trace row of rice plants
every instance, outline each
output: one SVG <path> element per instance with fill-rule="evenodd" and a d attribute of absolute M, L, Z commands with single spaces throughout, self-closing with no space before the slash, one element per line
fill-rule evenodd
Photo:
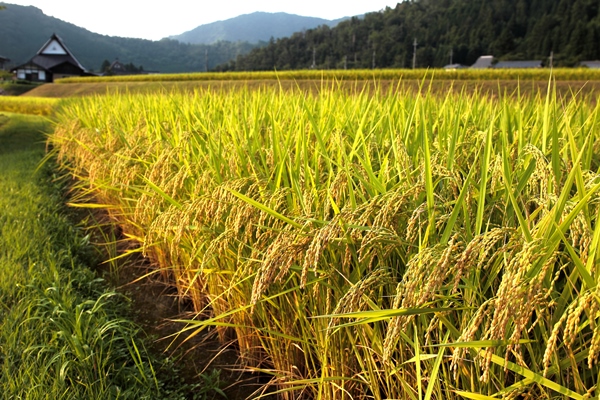
<path fill-rule="evenodd" d="M 600 369 L 597 364 L 600 338 L 597 260 L 600 231 L 598 224 L 600 119 L 599 108 L 582 98 L 559 99 L 556 95 L 521 97 L 517 92 L 494 100 L 480 93 L 437 96 L 427 93 L 338 91 L 335 86 L 318 94 L 274 89 L 223 91 L 199 91 L 192 95 L 118 95 L 74 100 L 64 106 L 51 141 L 62 164 L 78 178 L 96 207 L 105 206 L 130 239 L 176 284 L 181 295 L 192 299 L 201 319 L 180 322 L 192 333 L 216 326 L 225 340 L 234 333 L 245 365 L 269 374 L 283 398 L 372 399 L 490 398 L 502 395 L 548 398 L 559 394 L 576 399 L 595 392 Z"/>
<path fill-rule="evenodd" d="M 248 80 L 351 80 L 415 80 L 432 79 L 455 80 L 548 80 L 550 69 L 468 69 L 454 70 L 432 69 L 379 69 L 377 70 L 310 70 L 276 71 L 189 73 L 89 77 L 74 77 L 57 80 L 58 83 L 121 82 L 180 81 Z M 600 70 L 581 68 L 564 68 L 552 70 L 553 79 L 563 81 L 587 81 L 600 79 Z"/>
<path fill-rule="evenodd" d="M 0 96 L 0 111 L 24 114 L 46 116 L 51 114 L 58 103 L 59 99 L 36 97 Z"/>

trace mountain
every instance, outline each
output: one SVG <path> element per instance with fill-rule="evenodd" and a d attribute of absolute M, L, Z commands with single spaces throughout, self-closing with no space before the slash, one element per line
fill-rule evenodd
<path fill-rule="evenodd" d="M 0 13 L 0 56 L 8 57 L 11 61 L 8 66 L 14 66 L 27 62 L 43 46 L 54 32 L 61 37 L 68 48 L 87 70 L 99 71 L 104 60 L 112 61 L 117 58 L 124 63 L 131 63 L 148 71 L 177 72 L 205 71 L 207 63 L 209 69 L 226 62 L 240 54 L 244 54 L 257 45 L 246 42 L 220 42 L 210 45 L 192 45 L 169 39 L 157 41 L 107 36 L 94 33 L 80 27 L 46 15 L 38 8 L 31 6 L 22 6 L 0 2 L 5 8 Z"/>
<path fill-rule="evenodd" d="M 281 12 L 277 13 L 257 12 L 243 15 L 227 20 L 201 25 L 194 29 L 179 35 L 169 37 L 185 43 L 200 44 L 211 44 L 220 41 L 247 41 L 251 43 L 267 42 L 272 38 L 279 38 L 289 36 L 294 33 L 324 25 L 332 27 L 344 19 L 332 20 L 294 15 Z"/>
<path fill-rule="evenodd" d="M 441 67 L 452 62 L 472 65 L 480 55 L 492 55 L 501 60 L 543 60 L 546 64 L 552 51 L 554 66 L 571 66 L 580 61 L 600 59 L 600 2 L 593 0 L 413 0 L 400 2 L 396 7 L 365 15 L 362 19 L 354 18 L 341 22 L 334 28 L 323 26 L 273 41 L 266 46 L 252 51 L 221 67 L 216 70 L 257 70 L 318 68 L 411 68 L 416 39 L 416 67 Z"/>

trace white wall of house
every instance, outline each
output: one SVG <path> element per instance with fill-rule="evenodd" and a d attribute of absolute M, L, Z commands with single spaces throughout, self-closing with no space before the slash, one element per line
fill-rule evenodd
<path fill-rule="evenodd" d="M 63 47 L 58 41 L 54 40 L 53 40 L 39 53 L 49 55 L 66 55 L 67 53 L 65 49 Z"/>
<path fill-rule="evenodd" d="M 37 73 L 38 75 L 38 79 L 44 81 L 42 80 L 46 80 L 46 75 L 44 70 L 40 70 L 35 68 L 34 69 L 30 68 L 25 68 L 27 69 L 18 69 L 17 72 L 17 79 L 25 79 L 27 78 L 26 74 L 32 74 Z"/>

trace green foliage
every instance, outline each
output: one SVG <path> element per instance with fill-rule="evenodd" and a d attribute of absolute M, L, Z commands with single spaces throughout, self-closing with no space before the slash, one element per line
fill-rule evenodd
<path fill-rule="evenodd" d="M 86 238 L 74 229 L 61 209 L 59 186 L 49 186 L 46 174 L 50 172 L 46 166 L 33 175 L 37 164 L 44 154 L 43 131 L 49 131 L 49 123 L 42 118 L 11 115 L 0 128 L 0 166 L 2 170 L 0 206 L 2 210 L 0 217 L 0 323 L 0 390 L 5 398 L 60 398 L 64 399 L 155 398 L 156 386 L 152 370 L 141 344 L 135 337 L 137 329 L 132 323 L 119 318 L 115 312 L 122 301 L 113 293 L 104 290 L 100 281 L 84 265 L 92 260 L 93 256 Z"/>
<path fill-rule="evenodd" d="M 122 317 L 128 305 L 124 297 L 110 290 L 88 267 L 100 261 L 83 230 L 74 226 L 64 205 L 65 181 L 57 177 L 50 161 L 39 165 L 45 154 L 45 136 L 52 128 L 50 121 L 43 117 L 0 113 L 0 210 L 0 342 L 0 393 L 2 398 L 61 399 L 163 399 L 206 398 L 186 396 L 192 391 L 206 393 L 219 389 L 217 377 L 213 374 L 203 382 L 204 386 L 194 388 L 156 376 L 155 371 L 170 377 L 177 369 L 171 364 L 154 358 L 146 351 L 140 330 L 134 323 Z"/>
<path fill-rule="evenodd" d="M 106 58 L 102 63 L 100 67 L 100 72 L 104 73 L 109 71 L 109 70 L 111 63 Z"/>
<path fill-rule="evenodd" d="M 100 67 L 100 72 L 106 75 L 110 76 L 115 74 L 116 72 L 128 74 L 136 74 L 143 73 L 145 69 L 141 65 L 138 67 L 131 63 L 124 64 L 120 63 L 113 66 L 108 60 L 104 60 Z M 117 72 L 113 69 L 118 66 L 119 70 Z"/>
<path fill-rule="evenodd" d="M 232 42 L 245 41 L 252 43 L 268 42 L 271 37 L 277 38 L 289 36 L 296 32 L 322 25 L 335 25 L 337 21 L 330 21 L 325 19 L 281 13 L 254 12 L 250 14 L 246 14 L 225 20 L 202 25 L 187 32 L 171 37 L 185 43 L 196 43 L 211 44 L 220 41 L 228 41 Z"/>
<path fill-rule="evenodd" d="M 343 21 L 334 28 L 323 26 L 270 42 L 267 46 L 256 49 L 217 69 L 222 70 L 267 70 L 306 69 L 314 65 L 317 69 L 356 68 L 406 68 L 412 67 L 413 41 L 417 39 L 417 67 L 441 67 L 452 62 L 470 65 L 481 55 L 491 54 L 500 59 L 520 60 L 535 59 L 546 61 L 554 51 L 554 66 L 571 66 L 582 60 L 600 59 L 600 15 L 598 3 L 593 0 L 507 0 L 497 1 L 475 0 L 415 0 L 401 2 L 394 8 Z"/>

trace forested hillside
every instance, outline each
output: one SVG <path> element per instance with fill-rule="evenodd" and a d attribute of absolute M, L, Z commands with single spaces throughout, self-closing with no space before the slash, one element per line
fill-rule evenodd
<path fill-rule="evenodd" d="M 10 58 L 13 66 L 26 62 L 40 49 L 53 33 L 58 34 L 77 58 L 88 70 L 99 71 L 104 60 L 113 60 L 117 58 L 123 62 L 141 66 L 147 71 L 178 72 L 205 71 L 207 64 L 209 69 L 226 62 L 240 54 L 245 54 L 257 45 L 244 42 L 220 42 L 210 45 L 192 45 L 169 39 L 157 41 L 107 36 L 94 33 L 74 25 L 46 15 L 39 9 L 31 6 L 27 7 L 4 3 L 0 3 L 5 9 L 0 12 L 0 55 Z M 99 2 L 96 6 L 101 6 Z"/>
<path fill-rule="evenodd" d="M 547 63 L 552 51 L 555 66 L 571 66 L 582 60 L 600 59 L 600 2 L 593 0 L 408 0 L 381 12 L 367 13 L 363 19 L 353 18 L 340 23 L 334 29 L 324 26 L 271 42 L 266 47 L 257 49 L 218 69 L 247 70 L 319 68 L 412 68 L 415 38 L 417 43 L 416 67 L 441 67 L 451 62 L 470 65 L 481 55 L 491 54 L 500 59 L 519 60 L 540 59 Z"/>
<path fill-rule="evenodd" d="M 221 41 L 246 41 L 252 43 L 267 42 L 271 37 L 278 38 L 290 36 L 295 32 L 313 28 L 323 25 L 334 26 L 345 18 L 337 20 L 328 20 L 320 18 L 308 17 L 280 12 L 278 13 L 256 12 L 225 20 L 202 25 L 185 33 L 169 37 L 185 43 L 201 44 L 209 44 Z"/>

